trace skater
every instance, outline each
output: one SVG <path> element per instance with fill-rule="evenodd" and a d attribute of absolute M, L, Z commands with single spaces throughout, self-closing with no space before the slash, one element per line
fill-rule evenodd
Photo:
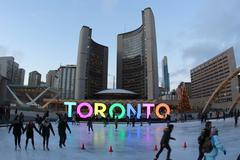
<path fill-rule="evenodd" d="M 171 148 L 169 144 L 169 140 L 171 139 L 172 140 L 176 140 L 175 138 L 171 137 L 171 133 L 174 127 L 174 125 L 170 124 L 167 126 L 168 127 L 164 129 L 164 133 L 162 137 L 160 145 L 160 149 L 156 155 L 155 159 L 153 160 L 157 160 L 159 157 L 159 156 L 165 147 L 168 151 L 167 156 L 167 159 L 165 160 L 171 160 L 170 157 L 171 152 Z"/>
<path fill-rule="evenodd" d="M 141 114 L 139 121 L 140 119 L 140 126 L 143 126 L 143 121 L 142 116 Z"/>
<path fill-rule="evenodd" d="M 115 121 L 115 130 L 119 129 L 118 128 L 118 116 L 116 116 Z"/>
<path fill-rule="evenodd" d="M 24 131 L 25 132 L 26 130 L 26 139 L 25 150 L 27 150 L 28 142 L 30 138 L 32 140 L 32 144 L 33 150 L 35 150 L 34 139 L 34 130 L 33 129 L 39 133 L 40 136 L 41 134 L 37 128 L 36 127 L 34 123 L 32 122 L 34 121 L 29 121 L 29 123 L 25 126 Z"/>
<path fill-rule="evenodd" d="M 224 111 L 223 112 L 223 118 L 225 122 L 226 116 L 226 115 Z"/>
<path fill-rule="evenodd" d="M 128 115 L 126 118 L 127 123 L 127 127 L 128 127 L 130 123 L 130 119 Z"/>
<path fill-rule="evenodd" d="M 50 131 L 50 129 L 52 133 L 55 137 L 55 135 L 52 125 L 49 120 L 50 119 L 46 118 L 45 119 L 42 123 L 40 129 L 39 129 L 42 135 L 43 139 L 43 150 L 47 149 L 48 151 L 49 149 L 48 145 L 49 143 Z"/>
<path fill-rule="evenodd" d="M 204 156 L 203 147 L 203 145 L 206 139 L 208 139 L 210 137 L 212 125 L 211 121 L 207 121 L 205 125 L 205 127 L 201 133 L 202 134 L 198 137 L 199 149 L 199 153 L 198 160 L 202 160 Z"/>
<path fill-rule="evenodd" d="M 72 125 L 76 125 L 76 114 L 74 113 L 72 117 Z"/>
<path fill-rule="evenodd" d="M 217 128 L 212 128 L 211 131 L 211 137 L 210 139 L 212 147 L 211 146 L 211 151 L 207 153 L 205 152 L 204 154 L 205 160 L 216 160 L 217 154 L 218 156 L 218 151 L 222 151 L 224 154 L 225 155 L 226 155 L 226 151 L 220 141 L 218 136 L 218 132 Z"/>
<path fill-rule="evenodd" d="M 39 116 L 39 114 L 37 114 L 35 120 L 38 125 L 38 127 L 39 129 L 42 123 L 42 117 Z"/>
<path fill-rule="evenodd" d="M 59 143 L 59 147 L 62 148 L 62 144 L 65 148 L 66 145 L 65 144 L 67 137 L 66 133 L 66 129 L 68 129 L 68 130 L 71 135 L 71 131 L 67 122 L 67 121 L 66 117 L 61 117 L 58 125 L 58 133 L 60 138 Z"/>
<path fill-rule="evenodd" d="M 13 132 L 12 132 L 14 136 L 15 142 L 15 150 L 17 150 L 17 146 L 18 146 L 20 150 L 21 148 L 21 135 L 24 131 L 24 129 L 22 123 L 20 123 L 19 116 L 16 116 L 12 124 L 10 125 L 8 133 L 10 133 L 10 132 L 13 127 Z"/>
<path fill-rule="evenodd" d="M 90 117 L 89 116 L 87 124 L 88 128 L 88 132 L 90 133 L 90 129 L 91 129 L 93 133 L 93 120 L 92 119 L 94 118 Z"/>
<path fill-rule="evenodd" d="M 132 115 L 131 119 L 132 121 L 132 127 L 135 127 L 135 115 Z"/>
<path fill-rule="evenodd" d="M 152 120 L 151 115 L 149 115 L 148 122 L 149 126 L 151 126 L 151 122 Z"/>
<path fill-rule="evenodd" d="M 23 125 L 24 119 L 24 115 L 22 111 L 19 116 L 19 120 L 21 124 L 22 123 Z"/>
<path fill-rule="evenodd" d="M 237 127 L 238 123 L 238 113 L 236 111 L 234 117 L 235 123 L 235 127 Z"/>
<path fill-rule="evenodd" d="M 43 120 L 44 120 L 49 117 L 49 111 L 47 111 L 44 113 Z"/>

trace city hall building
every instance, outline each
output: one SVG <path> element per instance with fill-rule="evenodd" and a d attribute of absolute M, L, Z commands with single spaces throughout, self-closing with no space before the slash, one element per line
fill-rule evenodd
<path fill-rule="evenodd" d="M 151 8 L 147 8 L 142 11 L 142 25 L 138 28 L 132 31 L 120 34 L 117 37 L 117 88 L 122 89 L 129 90 L 139 94 L 142 99 L 154 99 L 158 97 L 158 70 L 157 53 L 156 36 L 154 16 Z"/>

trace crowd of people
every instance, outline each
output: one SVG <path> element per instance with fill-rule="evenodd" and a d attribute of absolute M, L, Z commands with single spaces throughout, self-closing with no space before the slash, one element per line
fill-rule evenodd
<path fill-rule="evenodd" d="M 55 133 L 52 125 L 49 119 L 49 112 L 47 111 L 42 117 L 37 114 L 35 120 L 35 121 L 38 126 L 35 125 L 33 120 L 31 120 L 24 126 L 24 115 L 22 112 L 18 114 L 16 109 L 14 121 L 12 123 L 9 128 L 9 134 L 11 130 L 14 136 L 15 147 L 15 151 L 17 148 L 21 149 L 21 138 L 22 134 L 26 133 L 26 137 L 25 148 L 27 151 L 28 142 L 31 138 L 32 147 L 35 151 L 34 136 L 34 132 L 37 132 L 42 138 L 43 150 L 49 150 L 49 140 L 51 132 L 54 137 Z M 223 145 L 219 139 L 218 130 L 217 128 L 212 126 L 212 121 L 205 121 L 205 127 L 202 131 L 197 139 L 199 146 L 199 154 L 197 160 L 215 160 L 220 150 L 226 156 L 226 150 Z M 167 160 L 171 160 L 171 148 L 169 144 L 170 140 L 177 140 L 170 136 L 174 128 L 174 125 L 170 123 L 169 116 L 167 121 L 167 127 L 164 129 L 162 138 L 160 142 L 160 149 L 153 160 L 157 160 L 164 149 L 167 149 Z M 68 124 L 68 118 L 67 114 L 57 113 L 58 121 L 57 119 L 58 124 L 59 146 L 61 148 L 66 146 L 66 141 L 67 137 L 66 130 L 71 134 L 71 130 Z M 105 128 L 111 122 L 113 122 L 115 126 L 115 130 L 119 129 L 118 128 L 119 117 L 115 114 L 112 116 L 107 115 L 103 123 Z M 131 117 L 126 116 L 126 122 L 127 126 L 135 127 L 135 122 L 139 121 L 141 126 L 144 124 L 141 116 L 138 120 L 136 115 L 131 115 Z M 93 121 L 97 118 L 93 116 L 88 118 L 87 123 L 89 133 L 94 131 L 93 126 Z M 235 122 L 235 127 L 237 124 L 239 115 L 239 111 L 235 111 L 233 114 Z M 79 123 L 76 117 L 72 117 L 72 125 L 78 125 Z M 149 117 L 148 124 L 151 125 L 151 117 Z"/>

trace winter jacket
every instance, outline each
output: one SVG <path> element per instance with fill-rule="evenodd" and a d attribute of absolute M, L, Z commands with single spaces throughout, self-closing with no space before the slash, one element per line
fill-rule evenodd
<path fill-rule="evenodd" d="M 218 156 L 218 151 L 220 151 L 224 152 L 225 150 L 221 142 L 220 141 L 218 136 L 216 135 L 215 135 L 211 137 L 211 142 L 213 146 L 213 148 L 211 152 L 210 153 L 206 153 L 204 154 L 205 158 L 205 160 L 216 160 L 217 154 Z"/>

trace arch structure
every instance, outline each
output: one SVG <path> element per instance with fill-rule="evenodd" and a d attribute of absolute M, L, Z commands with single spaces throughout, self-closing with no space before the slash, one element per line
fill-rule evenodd
<path fill-rule="evenodd" d="M 228 82 L 232 80 L 232 79 L 240 73 L 240 67 L 239 67 L 233 72 L 221 83 L 219 85 L 215 90 L 208 100 L 202 112 L 202 114 L 204 114 L 208 111 L 211 106 L 212 103 L 214 99 L 222 89 L 226 86 Z M 238 102 L 238 97 L 231 106 L 231 107 L 229 111 L 233 109 L 236 104 L 233 104 Z"/>

